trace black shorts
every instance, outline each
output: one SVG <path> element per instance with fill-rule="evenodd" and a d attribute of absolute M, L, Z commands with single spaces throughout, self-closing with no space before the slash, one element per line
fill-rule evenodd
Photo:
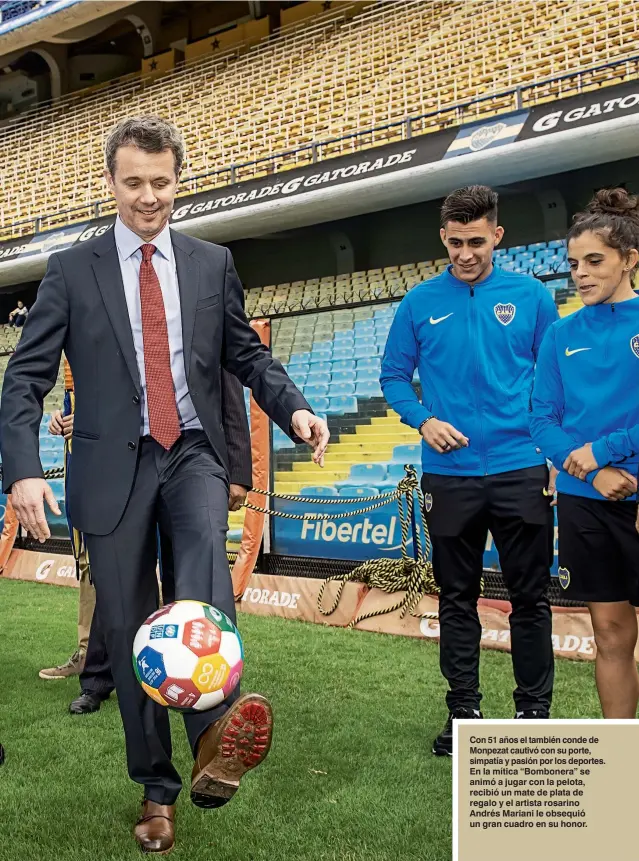
<path fill-rule="evenodd" d="M 568 599 L 586 602 L 604 602 L 627 601 L 639 607 L 639 537 L 635 525 L 637 507 L 634 502 L 600 500 L 559 493 L 558 498 L 559 573 L 559 582 Z"/>

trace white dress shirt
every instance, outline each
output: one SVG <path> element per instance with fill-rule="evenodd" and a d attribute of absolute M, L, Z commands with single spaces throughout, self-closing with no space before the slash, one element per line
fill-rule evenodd
<path fill-rule="evenodd" d="M 151 241 L 156 250 L 152 258 L 152 264 L 158 277 L 161 288 L 167 325 L 170 355 L 170 363 L 181 430 L 202 429 L 188 390 L 184 362 L 181 309 L 177 273 L 168 222 L 161 233 Z M 114 234 L 120 265 L 142 389 L 141 408 L 141 435 L 150 434 L 147 403 L 139 280 L 140 265 L 142 259 L 141 246 L 147 243 L 125 225 L 118 216 L 114 228 Z"/>

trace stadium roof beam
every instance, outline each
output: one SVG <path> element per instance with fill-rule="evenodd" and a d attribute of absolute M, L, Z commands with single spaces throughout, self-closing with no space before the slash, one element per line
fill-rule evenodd
<path fill-rule="evenodd" d="M 56 38 L 67 31 L 84 26 L 94 21 L 100 22 L 100 28 L 104 30 L 104 23 L 101 19 L 127 7 L 134 5 L 135 0 L 85 0 L 71 4 L 64 8 L 25 24 L 0 35 L 0 65 L 4 65 L 2 58 L 6 55 L 28 50 L 36 43 L 43 41 L 54 42 Z"/>

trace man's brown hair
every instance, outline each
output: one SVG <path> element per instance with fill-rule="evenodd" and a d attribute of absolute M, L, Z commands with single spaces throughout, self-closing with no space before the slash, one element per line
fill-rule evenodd
<path fill-rule="evenodd" d="M 449 221 L 467 224 L 485 217 L 490 223 L 497 223 L 498 194 L 489 187 L 481 185 L 473 185 L 456 189 L 447 196 L 441 208 L 441 225 L 444 229 Z"/>

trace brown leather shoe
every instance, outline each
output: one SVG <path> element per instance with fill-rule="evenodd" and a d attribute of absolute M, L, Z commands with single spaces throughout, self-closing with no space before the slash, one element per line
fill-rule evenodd
<path fill-rule="evenodd" d="M 134 828 L 134 835 L 136 840 L 143 852 L 163 855 L 167 854 L 173 849 L 175 842 L 174 821 L 175 805 L 161 805 L 145 798 L 142 813 Z"/>
<path fill-rule="evenodd" d="M 268 700 L 259 694 L 247 694 L 240 697 L 222 718 L 208 728 L 200 739 L 197 756 L 192 773 L 191 800 L 197 806 L 205 808 L 219 807 L 226 803 L 237 791 L 241 777 L 262 762 L 268 753 L 271 743 L 273 723 L 272 709 Z"/>

